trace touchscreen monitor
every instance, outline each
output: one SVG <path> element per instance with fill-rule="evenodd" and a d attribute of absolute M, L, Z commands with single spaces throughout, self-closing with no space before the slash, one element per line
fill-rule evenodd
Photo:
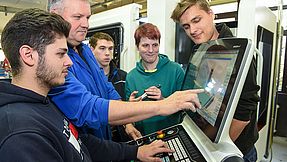
<path fill-rule="evenodd" d="M 197 109 L 196 113 L 187 110 L 187 113 L 198 127 L 208 136 L 211 141 L 217 142 L 224 124 L 225 124 L 225 118 L 229 110 L 228 103 L 233 101 L 231 97 L 237 87 L 235 83 L 236 79 L 240 79 L 241 71 L 240 73 L 240 68 L 245 62 L 244 55 L 249 52 L 250 47 L 248 39 L 238 38 L 230 38 L 228 39 L 219 39 L 215 41 L 211 41 L 200 45 L 190 59 L 186 72 L 184 81 L 182 87 L 183 90 L 188 89 L 204 89 L 203 93 L 198 94 L 198 97 L 201 104 L 201 109 Z"/>

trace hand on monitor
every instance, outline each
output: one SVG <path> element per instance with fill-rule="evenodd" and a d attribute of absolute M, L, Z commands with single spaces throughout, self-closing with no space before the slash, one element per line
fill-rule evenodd
<path fill-rule="evenodd" d="M 204 92 L 204 90 L 202 89 L 196 89 L 192 90 L 178 91 L 174 93 L 167 98 L 161 101 L 164 101 L 166 105 L 167 106 L 170 108 L 166 109 L 162 109 L 160 110 L 164 112 L 159 113 L 168 115 L 176 112 L 182 110 L 190 110 L 194 112 L 195 112 L 197 108 L 201 108 L 201 107 L 197 94 L 200 93 Z M 173 111 L 175 112 L 170 112 Z"/>
<path fill-rule="evenodd" d="M 155 155 L 161 153 L 173 153 L 174 151 L 168 148 L 167 144 L 161 140 L 155 140 L 150 144 L 141 146 L 138 148 L 137 157 L 139 160 L 144 162 L 146 161 L 161 162 L 161 158 L 160 157 L 156 157 Z"/>

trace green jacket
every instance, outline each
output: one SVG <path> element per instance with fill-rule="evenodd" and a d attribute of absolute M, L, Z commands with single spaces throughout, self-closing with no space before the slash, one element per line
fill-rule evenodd
<path fill-rule="evenodd" d="M 138 97 L 144 93 L 144 90 L 152 86 L 161 85 L 161 92 L 164 99 L 176 91 L 180 90 L 181 88 L 184 77 L 184 72 L 179 64 L 169 60 L 167 56 L 159 53 L 159 61 L 157 65 L 157 70 L 154 72 L 145 72 L 144 68 L 142 65 L 142 60 L 136 64 L 136 67 L 130 71 L 127 75 L 125 88 L 126 92 L 126 99 L 128 100 L 130 95 L 134 90 L 139 92 L 136 97 Z M 135 123 L 138 130 L 144 135 L 160 130 L 167 127 L 171 126 L 180 122 L 180 114 L 182 113 L 178 113 L 168 116 L 157 116 Z"/>

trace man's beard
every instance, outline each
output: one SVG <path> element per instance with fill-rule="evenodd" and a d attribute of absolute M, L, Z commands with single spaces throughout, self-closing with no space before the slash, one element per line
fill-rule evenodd
<path fill-rule="evenodd" d="M 59 76 L 51 66 L 47 65 L 47 64 L 44 58 L 42 59 L 44 60 L 39 60 L 39 64 L 36 70 L 36 75 L 38 83 L 43 87 L 47 87 L 50 88 L 61 85 L 64 83 L 57 82 L 53 79 L 58 78 L 59 78 Z"/>

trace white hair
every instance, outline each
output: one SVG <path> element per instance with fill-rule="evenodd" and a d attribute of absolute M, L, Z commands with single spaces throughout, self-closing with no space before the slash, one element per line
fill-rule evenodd
<path fill-rule="evenodd" d="M 57 12 L 63 11 L 64 7 L 64 6 L 63 4 L 64 0 L 48 0 L 48 4 L 47 8 L 49 12 L 54 11 L 59 11 Z"/>

